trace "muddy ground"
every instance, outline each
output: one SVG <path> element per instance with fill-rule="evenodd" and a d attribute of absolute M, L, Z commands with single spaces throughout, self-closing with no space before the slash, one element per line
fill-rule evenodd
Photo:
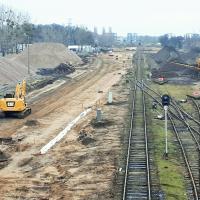
<path fill-rule="evenodd" d="M 132 52 L 115 52 L 113 57 L 105 54 L 98 56 L 90 68 L 79 74 L 67 81 L 61 82 L 51 88 L 44 88 L 29 95 L 29 100 L 33 113 L 25 119 L 21 120 L 15 119 L 1 119 L 0 124 L 0 137 L 12 137 L 14 142 L 8 143 L 2 143 L 0 150 L 8 155 L 8 159 L 5 163 L 5 167 L 0 170 L 0 191 L 1 199 L 63 199 L 117 199 L 119 197 L 116 191 L 116 179 L 121 163 L 120 159 L 122 152 L 126 126 L 126 119 L 128 112 L 129 84 L 125 77 L 126 72 L 131 66 Z M 39 155 L 40 149 L 66 127 L 66 125 L 88 107 L 93 108 L 92 112 L 79 122 L 64 138 L 61 142 L 57 144 L 46 155 Z M 97 107 L 102 109 L 104 123 L 99 125 L 94 122 Z M 106 98 L 108 91 L 113 91 L 114 105 L 106 105 Z"/>

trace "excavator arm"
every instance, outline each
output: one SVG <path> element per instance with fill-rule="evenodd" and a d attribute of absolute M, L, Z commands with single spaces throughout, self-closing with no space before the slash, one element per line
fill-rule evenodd
<path fill-rule="evenodd" d="M 20 98 L 24 99 L 24 98 L 26 95 L 26 82 L 24 79 L 21 84 L 19 82 L 16 86 L 15 94 L 15 98 L 18 98 L 16 99 Z"/>
<path fill-rule="evenodd" d="M 26 82 L 27 81 L 23 80 L 21 86 L 21 96 L 23 99 L 26 95 Z"/>
<path fill-rule="evenodd" d="M 18 99 L 21 97 L 21 86 L 19 82 L 16 86 L 15 93 L 15 98 Z"/>

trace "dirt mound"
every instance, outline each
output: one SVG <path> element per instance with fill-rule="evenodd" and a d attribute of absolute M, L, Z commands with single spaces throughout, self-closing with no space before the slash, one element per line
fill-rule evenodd
<path fill-rule="evenodd" d="M 178 51 L 176 51 L 176 49 L 172 47 L 171 47 L 166 46 L 162 48 L 159 52 L 154 55 L 154 60 L 159 64 L 168 63 L 166 62 L 175 61 L 182 62 L 181 57 Z"/>
<path fill-rule="evenodd" d="M 185 64 L 186 63 L 191 65 L 195 65 L 197 58 L 200 58 L 200 48 L 198 47 L 194 47 L 192 48 L 187 52 L 182 54 L 181 57 Z"/>
<path fill-rule="evenodd" d="M 181 64 L 187 63 L 186 60 L 186 56 L 182 55 L 184 54 L 179 52 L 174 48 L 172 47 L 164 47 L 157 53 L 152 56 L 153 59 L 151 59 L 152 61 L 151 68 L 152 78 L 156 78 L 163 77 L 168 78 L 187 77 L 194 78 L 194 73 L 195 73 L 194 69 L 191 68 L 191 69 Z M 188 55 L 188 58 L 192 56 Z"/>
<path fill-rule="evenodd" d="M 151 70 L 152 76 L 152 78 L 160 78 L 158 77 L 173 78 L 184 77 L 197 78 L 198 74 L 194 69 L 182 66 L 182 65 L 175 63 L 166 63 L 162 65 L 161 64 L 160 68 L 156 69 L 155 68 Z"/>
<path fill-rule="evenodd" d="M 37 44 L 30 45 L 29 50 L 30 70 L 32 74 L 35 74 L 38 69 L 41 68 L 54 68 L 58 66 L 62 63 L 68 63 L 75 66 L 81 64 L 82 62 L 80 58 L 74 53 L 68 50 L 63 44 L 55 43 L 35 43 Z M 13 82 L 17 82 L 27 76 L 27 63 L 28 51 L 26 48 L 26 50 L 19 54 L 11 55 L 0 59 L 0 84 L 4 84 Z"/>
<path fill-rule="evenodd" d="M 30 65 L 32 70 L 37 70 L 37 68 L 49 68 L 57 66 L 61 63 L 66 63 L 66 62 L 71 64 L 76 65 L 81 63 L 81 59 L 74 53 L 73 52 L 68 50 L 63 44 L 55 43 L 35 43 L 37 44 L 30 45 L 29 49 L 30 61 Z M 14 58 L 13 61 L 25 64 L 26 66 L 27 62 L 27 53 L 28 53 L 27 49 L 19 55 Z"/>
<path fill-rule="evenodd" d="M 10 83 L 11 82 L 19 80 L 27 74 L 27 67 L 23 64 L 16 63 L 11 60 L 12 59 L 6 58 L 0 58 L 0 84 Z"/>

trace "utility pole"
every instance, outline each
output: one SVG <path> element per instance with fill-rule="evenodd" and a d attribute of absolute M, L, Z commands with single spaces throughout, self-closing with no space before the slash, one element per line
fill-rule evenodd
<path fill-rule="evenodd" d="M 30 75 L 30 62 L 29 57 L 30 59 L 29 47 L 30 39 L 28 35 L 27 38 L 28 36 L 28 40 L 27 53 L 27 59 L 28 71 L 28 75 Z"/>
<path fill-rule="evenodd" d="M 68 35 L 69 33 L 68 38 L 68 45 L 73 45 L 72 38 L 72 18 L 68 18 L 68 26 L 67 24 L 68 28 Z"/>
<path fill-rule="evenodd" d="M 27 43 L 27 65 L 28 75 L 30 75 L 30 51 L 29 47 L 30 41 L 30 36 L 28 34 L 24 33 L 25 39 L 26 37 L 25 41 L 27 41 L 26 45 Z"/>

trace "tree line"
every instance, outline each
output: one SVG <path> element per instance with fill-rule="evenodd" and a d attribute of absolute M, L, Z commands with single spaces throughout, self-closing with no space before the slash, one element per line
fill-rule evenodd
<path fill-rule="evenodd" d="M 22 50 L 28 43 L 45 42 L 55 42 L 62 43 L 67 46 L 68 45 L 83 45 L 102 46 L 106 46 L 111 47 L 115 42 L 113 34 L 104 34 L 100 35 L 96 33 L 90 31 L 85 27 L 74 26 L 70 25 L 66 26 L 57 24 L 41 25 L 37 25 L 30 23 L 30 18 L 28 14 L 21 13 L 3 5 L 0 5 L 0 51 L 3 56 L 9 53 L 17 53 Z"/>
<path fill-rule="evenodd" d="M 183 37 L 184 36 L 171 36 L 168 34 L 167 34 L 160 36 L 159 39 L 160 44 L 164 47 L 165 46 L 181 49 L 181 48 L 194 49 L 192 48 L 196 49 L 199 48 L 200 44 L 200 35 L 198 34 L 187 34 Z"/>
<path fill-rule="evenodd" d="M 184 37 L 180 36 L 173 36 L 171 37 L 167 34 L 164 35 L 159 37 L 159 41 L 163 47 L 164 46 L 165 46 L 177 48 L 182 48 L 184 39 Z"/>
<path fill-rule="evenodd" d="M 16 50 L 18 45 L 19 44 L 24 42 L 26 35 L 26 27 L 30 19 L 29 16 L 23 13 L 14 11 L 12 9 L 8 8 L 3 5 L 0 5 L 0 50 L 3 55 L 4 55 L 10 51 Z"/>
<path fill-rule="evenodd" d="M 65 26 L 57 24 L 43 25 L 38 25 L 30 24 L 30 26 L 31 26 L 29 35 L 30 37 L 30 42 L 34 43 L 37 42 L 57 42 L 62 43 L 66 45 L 94 45 L 94 40 L 93 33 L 86 28 L 87 27 L 69 26 Z"/>

